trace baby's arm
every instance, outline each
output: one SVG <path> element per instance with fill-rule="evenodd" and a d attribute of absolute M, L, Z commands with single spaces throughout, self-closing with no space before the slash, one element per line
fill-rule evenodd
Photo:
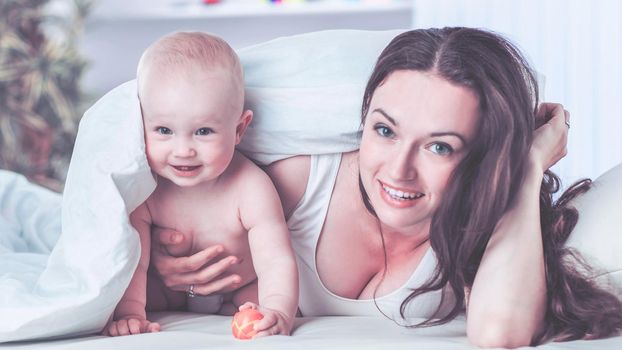
<path fill-rule="evenodd" d="M 159 331 L 160 327 L 158 323 L 149 322 L 146 318 L 145 306 L 146 302 L 147 271 L 149 263 L 150 253 L 150 236 L 151 218 L 145 202 L 130 215 L 130 221 L 132 225 L 138 232 L 141 246 L 141 253 L 137 268 L 133 275 L 129 285 L 117 306 L 114 313 L 113 322 L 108 325 L 103 333 L 113 336 L 125 335 Z"/>
<path fill-rule="evenodd" d="M 289 334 L 298 305 L 298 273 L 296 263 L 278 194 L 268 176 L 259 169 L 254 169 L 252 176 L 245 184 L 245 188 L 241 195 L 240 216 L 243 224 L 248 231 L 248 237 L 253 263 L 258 279 L 258 287 L 259 309 L 265 317 L 254 326 L 259 335 Z"/>

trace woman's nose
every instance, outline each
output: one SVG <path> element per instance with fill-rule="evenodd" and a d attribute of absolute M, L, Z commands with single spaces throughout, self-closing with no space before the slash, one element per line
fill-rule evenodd
<path fill-rule="evenodd" d="M 415 179 L 417 175 L 416 164 L 416 151 L 408 147 L 404 147 L 398 151 L 390 162 L 390 174 L 394 180 L 411 180 Z"/>

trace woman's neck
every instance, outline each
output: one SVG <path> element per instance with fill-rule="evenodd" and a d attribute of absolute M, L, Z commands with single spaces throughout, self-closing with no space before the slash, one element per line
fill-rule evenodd
<path fill-rule="evenodd" d="M 388 255 L 412 254 L 413 252 L 428 246 L 430 229 L 430 222 L 418 225 L 415 227 L 410 227 L 403 229 L 396 229 L 383 224 L 379 222 L 379 228 L 381 231 L 384 241 L 386 250 Z"/>

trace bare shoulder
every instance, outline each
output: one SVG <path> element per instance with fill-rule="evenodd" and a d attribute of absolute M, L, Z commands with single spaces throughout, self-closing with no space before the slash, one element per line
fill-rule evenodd
<path fill-rule="evenodd" d="M 261 181 L 269 178 L 264 171 L 256 164 L 241 153 L 236 150 L 227 169 L 227 171 L 232 178 L 237 182 L 247 183 L 249 181 Z"/>
<path fill-rule="evenodd" d="M 233 179 L 232 185 L 236 194 L 239 211 L 239 217 L 244 227 L 248 230 L 267 223 L 276 225 L 280 224 L 285 226 L 285 222 L 281 202 L 277 191 L 269 176 L 257 165 L 237 151 L 231 163 Z"/>
<path fill-rule="evenodd" d="M 265 171 L 241 153 L 235 150 L 235 153 L 228 169 L 229 175 L 233 180 L 234 185 L 244 191 L 256 191 L 266 187 L 273 188 L 274 186 Z"/>
<path fill-rule="evenodd" d="M 306 189 L 309 176 L 311 161 L 309 156 L 297 156 L 274 162 L 264 169 L 273 182 L 280 197 L 283 207 L 285 215 L 288 218 L 295 207 L 302 198 Z"/>

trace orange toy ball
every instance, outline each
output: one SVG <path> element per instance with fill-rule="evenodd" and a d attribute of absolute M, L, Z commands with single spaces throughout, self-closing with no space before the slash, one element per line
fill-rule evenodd
<path fill-rule="evenodd" d="M 232 324 L 232 331 L 235 338 L 244 340 L 251 339 L 257 332 L 253 328 L 254 324 L 258 321 L 264 317 L 260 312 L 254 309 L 246 309 L 236 313 L 233 317 Z"/>

